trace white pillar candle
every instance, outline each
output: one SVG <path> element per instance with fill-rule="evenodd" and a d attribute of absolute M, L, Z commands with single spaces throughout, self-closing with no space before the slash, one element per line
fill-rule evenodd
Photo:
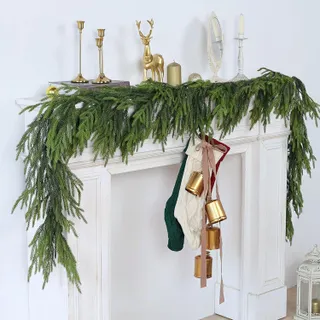
<path fill-rule="evenodd" d="M 243 37 L 244 33 L 244 15 L 242 14 L 240 15 L 239 26 L 239 35 L 242 35 Z"/>

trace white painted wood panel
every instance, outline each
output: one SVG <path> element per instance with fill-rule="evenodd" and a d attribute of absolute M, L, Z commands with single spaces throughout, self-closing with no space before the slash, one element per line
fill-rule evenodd
<path fill-rule="evenodd" d="M 216 261 L 215 268 L 216 266 L 215 289 L 216 293 L 215 302 L 215 312 L 222 314 L 232 319 L 239 318 L 240 310 L 241 269 L 242 233 L 242 199 L 243 195 L 242 190 L 242 157 L 238 154 L 234 154 L 226 157 L 220 168 L 218 181 L 221 195 L 221 199 L 227 214 L 227 220 L 221 223 L 222 236 L 223 242 L 223 276 L 225 287 L 225 297 L 226 301 L 224 305 L 219 305 L 220 275 L 220 258 L 218 252 L 215 252 Z"/>
<path fill-rule="evenodd" d="M 173 320 L 182 319 L 189 320 L 200 319 L 214 312 L 213 279 L 209 280 L 207 289 L 201 291 L 199 280 L 193 277 L 194 269 L 194 258 L 198 251 L 192 251 L 186 242 L 183 252 L 171 252 L 167 247 L 167 233 L 164 221 L 164 206 L 171 193 L 179 167 L 179 165 L 175 165 L 112 176 L 112 183 L 112 239 L 113 245 L 111 249 L 112 271 L 111 277 L 112 289 L 111 293 L 112 309 L 112 319 L 122 320 L 126 319 L 139 320 L 146 320 L 150 319 L 159 320 Z"/>
<path fill-rule="evenodd" d="M 284 221 L 283 217 L 285 213 L 285 199 L 283 195 L 286 189 L 286 183 L 284 183 L 286 176 L 286 158 L 283 153 L 286 149 L 286 141 L 283 139 L 275 139 L 266 141 L 262 145 L 263 175 L 264 187 L 262 191 L 264 195 L 262 202 L 262 214 L 261 214 L 263 226 L 260 228 L 265 228 L 268 232 L 263 233 L 264 237 L 263 241 L 265 245 L 265 250 L 263 268 L 263 286 L 266 288 L 273 288 L 282 286 L 284 283 L 284 257 L 278 253 L 283 250 L 283 233 Z"/>
<path fill-rule="evenodd" d="M 93 169 L 81 169 L 75 170 L 75 174 L 83 181 L 83 190 L 81 199 L 81 203 L 87 223 L 75 219 L 75 226 L 79 237 L 70 235 L 68 240 L 78 262 L 78 269 L 81 276 L 82 285 L 80 294 L 74 286 L 69 285 L 69 316 L 68 320 L 80 320 L 95 319 L 99 320 L 108 319 L 111 311 L 110 307 L 108 294 L 109 290 L 109 264 L 110 266 L 109 252 L 110 216 L 107 214 L 110 194 L 110 175 L 104 166 L 100 166 Z"/>

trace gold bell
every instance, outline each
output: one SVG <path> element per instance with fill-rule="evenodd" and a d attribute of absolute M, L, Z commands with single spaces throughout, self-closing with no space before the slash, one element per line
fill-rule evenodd
<path fill-rule="evenodd" d="M 195 257 L 195 265 L 194 276 L 197 278 L 201 278 L 201 255 L 199 255 Z M 208 250 L 206 256 L 207 272 L 207 276 L 206 274 L 207 279 L 210 278 L 212 278 L 212 258 L 209 251 Z"/>
<path fill-rule="evenodd" d="M 207 203 L 205 206 L 209 222 L 209 224 L 214 224 L 222 221 L 226 219 L 227 219 L 227 217 L 221 202 L 219 199 L 215 199 L 208 202 Z"/>
<path fill-rule="evenodd" d="M 206 231 L 207 235 L 207 250 L 215 250 L 220 248 L 220 228 L 209 226 L 208 226 Z"/>
<path fill-rule="evenodd" d="M 191 175 L 188 182 L 186 187 L 185 190 L 192 194 L 196 196 L 201 196 L 202 192 L 203 192 L 204 188 L 203 176 L 201 172 L 194 171 Z"/>

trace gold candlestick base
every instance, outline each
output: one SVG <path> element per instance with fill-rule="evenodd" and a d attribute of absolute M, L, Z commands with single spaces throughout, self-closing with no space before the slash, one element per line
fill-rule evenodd
<path fill-rule="evenodd" d="M 102 74 L 100 74 L 96 80 L 92 81 L 93 84 L 107 84 L 111 82 L 111 78 L 110 80 L 108 77 L 107 78 L 103 72 Z"/>
<path fill-rule="evenodd" d="M 73 83 L 88 83 L 89 81 L 84 78 L 81 73 L 79 74 L 78 74 L 76 78 L 71 81 Z"/>

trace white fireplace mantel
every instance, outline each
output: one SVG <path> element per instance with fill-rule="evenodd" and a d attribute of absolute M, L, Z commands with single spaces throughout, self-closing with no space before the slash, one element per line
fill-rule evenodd
<path fill-rule="evenodd" d="M 218 180 L 228 182 L 220 188 L 224 205 L 227 210 L 228 218 L 222 225 L 224 244 L 224 274 L 226 303 L 218 305 L 219 281 L 218 255 L 214 253 L 215 265 L 215 277 L 206 289 L 199 289 L 199 281 L 193 278 L 193 257 L 199 252 L 192 252 L 186 247 L 181 253 L 172 253 L 165 249 L 167 243 L 150 239 L 145 239 L 152 242 L 152 254 L 162 258 L 157 261 L 157 273 L 150 278 L 156 283 L 150 287 L 147 281 L 138 285 L 134 279 L 143 279 L 143 270 L 135 269 L 134 274 L 130 267 L 138 265 L 135 260 L 130 260 L 126 269 L 120 261 L 114 269 L 112 259 L 119 256 L 113 254 L 116 246 L 122 247 L 117 234 L 122 232 L 118 224 L 113 224 L 115 215 L 129 214 L 124 206 L 113 213 L 114 197 L 122 198 L 112 193 L 112 177 L 121 174 L 161 167 L 167 175 L 165 167 L 180 163 L 186 141 L 169 139 L 164 153 L 160 145 L 155 144 L 149 139 L 134 156 L 130 157 L 128 165 L 123 164 L 119 152 L 105 167 L 101 158 L 94 162 L 90 146 L 78 157 L 70 160 L 70 167 L 84 182 L 82 205 L 89 224 L 75 222 L 81 236 L 77 239 L 70 236 L 68 240 L 79 262 L 83 293 L 79 294 L 67 281 L 65 272 L 58 266 L 45 290 L 41 290 L 42 282 L 41 276 L 34 276 L 29 284 L 29 320 L 122 320 L 127 319 L 136 320 L 159 319 L 174 320 L 196 320 L 208 316 L 214 312 L 235 320 L 276 320 L 286 316 L 286 288 L 284 283 L 285 261 L 286 189 L 287 149 L 287 139 L 289 132 L 282 121 L 274 118 L 266 130 L 259 124 L 250 130 L 249 118 L 245 117 L 233 132 L 222 141 L 232 148 L 221 168 Z M 149 193 L 150 185 L 138 190 L 143 200 L 143 194 L 148 193 L 148 198 L 167 197 L 168 191 L 165 195 Z M 21 108 L 36 103 L 35 99 L 18 99 L 17 103 Z M 172 285 L 172 297 L 169 292 L 159 292 L 164 285 L 162 279 Z M 35 112 L 25 115 L 25 126 L 35 117 Z M 157 218 L 164 213 L 165 200 L 157 210 Z M 132 207 L 145 205 L 138 198 Z M 145 210 L 155 211 L 148 200 Z M 186 266 L 187 274 L 174 266 Z M 148 269 L 154 270 L 154 265 L 148 259 Z M 31 230 L 27 232 L 29 241 L 35 231 Z M 168 294 L 173 304 L 166 310 L 168 303 Z M 133 244 L 127 248 L 139 248 Z M 148 301 L 144 300 L 140 297 L 148 297 Z M 135 179 L 129 175 L 125 175 L 130 179 Z M 136 230 L 136 235 L 143 230 Z M 170 192 L 174 186 L 169 185 Z M 139 293 L 143 290 L 149 293 Z"/>

